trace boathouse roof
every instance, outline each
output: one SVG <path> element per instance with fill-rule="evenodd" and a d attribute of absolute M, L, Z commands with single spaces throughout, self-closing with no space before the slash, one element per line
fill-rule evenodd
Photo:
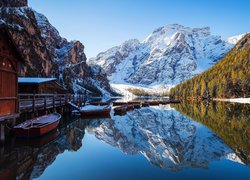
<path fill-rule="evenodd" d="M 55 81 L 57 79 L 55 78 L 38 78 L 34 77 L 36 78 L 30 77 L 19 77 L 18 79 L 18 83 L 33 84 L 38 84 L 51 81 Z"/>

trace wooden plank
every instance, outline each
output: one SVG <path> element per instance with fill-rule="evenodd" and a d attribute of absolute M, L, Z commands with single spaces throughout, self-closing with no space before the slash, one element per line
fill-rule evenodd
<path fill-rule="evenodd" d="M 0 100 L 17 100 L 17 97 L 0 97 Z"/>
<path fill-rule="evenodd" d="M 45 109 L 45 110 L 47 109 L 59 107 L 64 106 L 66 103 L 66 98 L 62 98 L 61 96 L 65 97 L 65 95 L 53 95 L 53 97 L 48 97 L 44 96 L 44 98 L 40 98 L 40 95 L 41 94 L 32 94 L 32 100 L 30 95 L 28 95 L 30 99 L 20 99 L 20 111 L 23 112 L 32 112 L 35 108 L 35 112 L 36 110 Z M 38 96 L 39 98 L 37 98 Z"/>
<path fill-rule="evenodd" d="M 8 119 L 14 119 L 18 117 L 19 117 L 20 114 L 18 112 L 17 114 L 13 114 L 4 116 L 0 116 L 0 122 L 3 121 L 7 120 Z"/>

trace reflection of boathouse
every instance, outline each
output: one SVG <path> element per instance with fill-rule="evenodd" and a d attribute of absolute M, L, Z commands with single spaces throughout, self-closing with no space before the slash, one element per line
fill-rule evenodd
<path fill-rule="evenodd" d="M 8 30 L 3 27 L 0 27 L 0 122 L 5 120 L 7 119 L 11 119 L 15 118 L 19 115 L 18 98 L 18 86 L 17 82 L 18 70 L 18 63 L 20 62 L 24 62 L 17 48 L 16 47 Z"/>
<path fill-rule="evenodd" d="M 82 146 L 82 140 L 84 137 L 85 132 L 85 128 L 87 124 L 87 121 L 78 120 L 71 123 L 65 123 L 65 126 L 58 131 L 54 131 L 42 137 L 43 138 L 32 139 L 28 141 L 17 140 L 13 143 L 9 144 L 8 151 L 0 151 L 0 180 L 5 179 L 32 179 L 40 177 L 49 165 L 53 163 L 58 155 L 64 152 L 65 150 L 70 151 L 75 151 L 79 150 Z"/>

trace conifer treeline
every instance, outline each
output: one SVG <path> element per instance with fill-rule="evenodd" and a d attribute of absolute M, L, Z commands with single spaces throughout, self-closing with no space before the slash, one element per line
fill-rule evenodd
<path fill-rule="evenodd" d="M 230 52 L 227 53 L 226 56 L 211 68 L 201 74 L 196 76 L 191 79 L 184 82 L 171 89 L 170 94 L 171 98 L 185 98 L 190 97 L 194 98 L 201 97 L 231 98 L 242 97 L 250 97 L 250 33 L 249 33 L 243 37 Z"/>

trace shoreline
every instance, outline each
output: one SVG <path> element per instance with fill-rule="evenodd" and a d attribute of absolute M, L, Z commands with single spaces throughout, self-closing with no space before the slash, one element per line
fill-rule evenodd
<path fill-rule="evenodd" d="M 233 98 L 229 99 L 217 98 L 213 98 L 214 101 L 218 101 L 231 102 L 239 103 L 246 104 L 250 104 L 250 98 Z"/>

